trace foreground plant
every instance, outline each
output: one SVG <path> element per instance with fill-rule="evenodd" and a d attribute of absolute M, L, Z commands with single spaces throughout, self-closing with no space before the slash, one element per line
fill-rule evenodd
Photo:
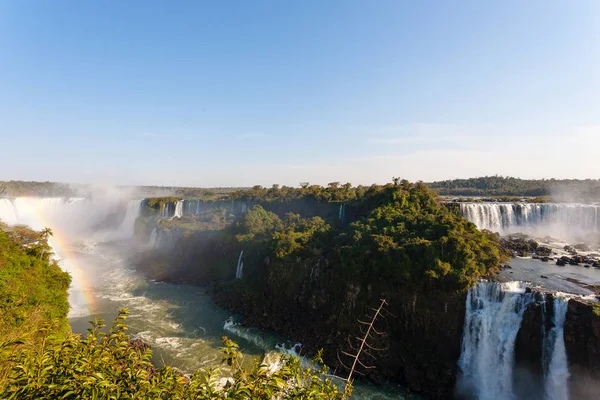
<path fill-rule="evenodd" d="M 327 376 L 318 354 L 310 368 L 303 368 L 299 360 L 293 356 L 281 355 L 275 363 L 268 363 L 258 358 L 251 369 L 242 367 L 243 356 L 236 343 L 224 337 L 222 346 L 224 368 L 201 369 L 189 376 L 169 366 L 156 369 L 151 362 L 152 351 L 145 344 L 130 340 L 125 322 L 128 313 L 126 309 L 120 311 L 108 333 L 102 330 L 105 326 L 102 321 L 94 321 L 85 338 L 71 333 L 65 335 L 51 326 L 46 326 L 36 340 L 26 337 L 8 342 L 0 342 L 0 398 L 7 399 L 229 399 L 340 399 L 347 398 Z"/>

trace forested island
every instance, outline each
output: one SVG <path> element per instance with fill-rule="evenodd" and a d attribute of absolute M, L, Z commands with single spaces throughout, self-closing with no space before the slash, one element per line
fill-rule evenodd
<path fill-rule="evenodd" d="M 136 222 L 136 236 L 141 242 L 154 241 L 154 249 L 142 253 L 136 264 L 149 278 L 169 282 L 186 282 L 208 287 L 218 304 L 244 316 L 244 324 L 272 330 L 301 341 L 309 354 L 323 348 L 326 363 L 342 373 L 349 360 L 344 360 L 344 352 L 351 352 L 361 332 L 359 323 L 384 299 L 389 305 L 389 315 L 378 321 L 376 329 L 383 333 L 370 345 L 383 350 L 369 354 L 376 369 L 358 368 L 360 373 L 376 382 L 394 378 L 413 390 L 439 397 L 446 397 L 453 389 L 464 316 L 463 310 L 467 290 L 480 278 L 496 273 L 506 256 L 496 235 L 478 230 L 474 225 L 449 210 L 425 184 L 396 179 L 392 184 L 361 187 L 333 183 L 325 187 L 315 185 L 296 188 L 274 186 L 267 189 L 259 186 L 232 194 L 232 200 L 217 202 L 186 200 L 181 203 L 184 209 L 193 208 L 195 212 L 174 218 L 165 218 L 165 211 L 177 198 L 146 199 L 144 213 Z"/>

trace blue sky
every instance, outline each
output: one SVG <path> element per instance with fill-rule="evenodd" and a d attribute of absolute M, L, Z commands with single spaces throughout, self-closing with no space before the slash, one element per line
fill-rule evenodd
<path fill-rule="evenodd" d="M 328 0 L 274 1 L 0 1 L 0 179 L 53 180 L 77 182 L 209 186 L 238 186 L 348 181 L 356 184 L 385 183 L 395 175 L 415 181 L 498 174 L 525 177 L 600 177 L 600 1 L 378 1 Z"/>

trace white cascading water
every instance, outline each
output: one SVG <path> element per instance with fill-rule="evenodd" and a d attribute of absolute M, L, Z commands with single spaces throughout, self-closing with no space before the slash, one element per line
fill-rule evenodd
<path fill-rule="evenodd" d="M 149 241 L 149 245 L 152 247 L 156 247 L 157 243 L 157 229 L 155 228 L 154 227 L 150 235 Z"/>
<path fill-rule="evenodd" d="M 551 351 L 549 363 L 545 372 L 545 385 L 546 399 L 551 400 L 568 400 L 568 379 L 570 375 L 569 371 L 564 338 L 564 326 L 568 305 L 568 298 L 555 296 L 553 303 L 553 319 L 552 317 L 553 326 L 545 335 L 544 342 Z"/>
<path fill-rule="evenodd" d="M 533 300 L 533 295 L 525 293 L 525 288 L 522 282 L 510 282 L 501 284 L 493 282 L 481 282 L 469 291 L 466 303 L 466 310 L 462 348 L 459 364 L 462 374 L 459 383 L 459 390 L 470 393 L 480 400 L 502 400 L 514 398 L 512 387 L 514 362 L 514 346 L 517 334 L 521 324 L 523 314 L 526 308 Z"/>
<path fill-rule="evenodd" d="M 236 279 L 241 279 L 243 276 L 243 263 L 242 259 L 243 253 L 243 249 L 240 253 L 237 264 L 236 273 Z"/>
<path fill-rule="evenodd" d="M 125 238 L 129 238 L 133 237 L 134 233 L 134 228 L 136 219 L 140 216 L 142 200 L 131 200 L 128 204 L 127 210 L 124 218 L 119 228 L 120 234 Z"/>
<path fill-rule="evenodd" d="M 461 354 L 459 365 L 462 373 L 457 386 L 460 393 L 481 400 L 508 400 L 517 398 L 512 388 L 514 368 L 515 341 L 520 328 L 524 311 L 534 300 L 533 293 L 525 293 L 525 285 L 521 282 L 496 283 L 492 282 L 481 282 L 468 292 Z M 543 355 L 540 361 L 544 376 L 545 398 L 549 400 L 568 400 L 568 385 L 569 371 L 563 334 L 568 304 L 568 296 L 560 293 L 554 295 L 552 322 L 552 327 L 547 330 L 543 326 Z M 545 303 L 547 297 L 542 295 Z"/>
<path fill-rule="evenodd" d="M 340 204 L 338 214 L 338 218 L 339 220 L 343 220 L 344 216 L 344 203 Z"/>
<path fill-rule="evenodd" d="M 10 225 L 16 224 L 18 219 L 16 214 L 14 205 L 12 201 L 8 199 L 0 199 L 0 221 Z"/>
<path fill-rule="evenodd" d="M 183 215 L 183 206 L 184 202 L 185 201 L 181 200 L 177 202 L 175 206 L 175 211 L 173 216 L 172 219 L 177 218 L 181 218 Z"/>
<path fill-rule="evenodd" d="M 599 218 L 600 210 L 600 205 L 573 204 L 567 203 L 558 204 L 546 203 L 460 203 L 460 214 L 473 223 L 480 229 L 485 229 L 497 232 L 509 232 L 519 230 L 542 228 L 550 234 L 554 232 L 579 234 L 589 232 L 600 232 L 600 222 Z"/>
<path fill-rule="evenodd" d="M 169 214 L 169 203 L 166 203 L 161 205 L 161 218 L 168 218 Z"/>

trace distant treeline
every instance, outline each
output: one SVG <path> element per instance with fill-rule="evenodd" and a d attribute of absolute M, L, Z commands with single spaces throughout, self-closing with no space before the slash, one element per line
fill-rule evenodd
<path fill-rule="evenodd" d="M 37 197 L 86 197 L 99 190 L 103 188 L 93 185 L 62 183 L 58 182 L 16 181 L 0 181 L 0 197 L 9 197 L 7 198 L 34 196 Z M 242 190 L 245 188 L 201 188 L 185 187 L 163 186 L 117 186 L 117 188 L 129 193 L 131 197 L 143 198 L 147 197 L 166 196 L 173 196 L 181 198 L 192 198 L 208 200 L 221 200 L 227 198 L 230 193 Z"/>
<path fill-rule="evenodd" d="M 577 201 L 600 201 L 600 179 L 579 180 L 575 179 L 566 179 L 562 180 L 552 179 L 531 180 L 499 176 L 486 176 L 476 178 L 447 180 L 428 183 L 430 188 L 445 196 L 486 196 L 490 197 L 505 196 L 551 196 L 554 200 Z"/>
<path fill-rule="evenodd" d="M 509 196 L 518 197 L 551 197 L 557 201 L 572 201 L 591 202 L 600 201 L 600 179 L 587 179 L 583 180 L 573 179 L 523 179 L 496 175 L 465 179 L 458 179 L 432 182 L 426 184 L 432 189 L 442 196 L 470 197 L 474 196 L 495 197 Z M 271 197 L 277 190 L 277 197 L 295 197 L 309 193 L 315 197 L 326 197 L 328 192 L 322 190 L 322 186 L 305 184 L 298 188 L 276 185 L 269 189 L 258 186 L 252 188 L 236 187 L 208 188 L 164 186 L 119 186 L 118 188 L 129 192 L 131 196 L 139 198 L 172 196 L 183 199 L 200 199 L 210 201 L 225 200 L 233 198 L 257 197 Z M 38 196 L 53 197 L 63 197 L 86 196 L 98 188 L 92 185 L 73 184 L 52 182 L 18 181 L 0 181 L 0 197 Z M 341 189 L 338 194 L 348 194 L 352 185 L 348 183 L 342 185 L 338 182 L 333 182 L 327 185 L 328 188 Z M 357 186 L 358 192 L 366 190 L 369 186 Z M 325 199 L 331 201 L 348 199 Z"/>

